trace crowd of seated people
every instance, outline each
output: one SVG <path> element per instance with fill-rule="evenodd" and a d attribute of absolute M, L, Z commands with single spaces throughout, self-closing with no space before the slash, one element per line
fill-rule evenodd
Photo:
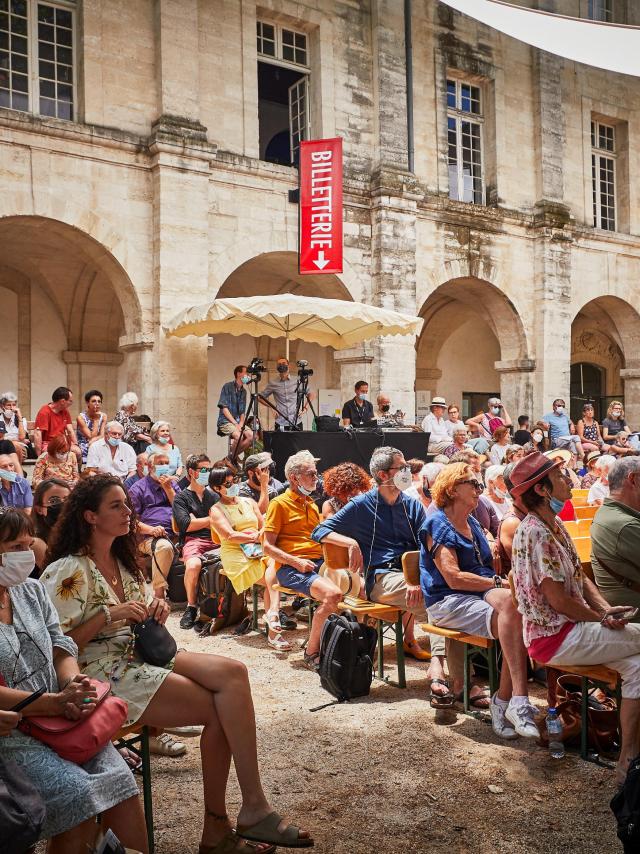
<path fill-rule="evenodd" d="M 494 732 L 501 738 L 538 737 L 537 713 L 528 696 L 527 655 L 545 664 L 609 663 L 623 677 L 623 742 L 619 776 L 639 747 L 640 675 L 638 632 L 609 606 L 627 604 L 628 573 L 636 579 L 640 597 L 640 570 L 634 548 L 640 541 L 640 460 L 620 402 L 614 402 L 601 425 L 596 422 L 588 404 L 575 427 L 560 398 L 539 422 L 522 415 L 512 439 L 510 417 L 497 397 L 489 400 L 487 410 L 463 422 L 456 406 L 434 397 L 424 426 L 431 434 L 428 451 L 436 460 L 407 460 L 392 446 L 375 449 L 367 470 L 347 461 L 327 470 L 318 493 L 318 460 L 307 451 L 296 452 L 285 464 L 285 483 L 276 479 L 273 460 L 268 452 L 246 455 L 242 469 L 194 452 L 184 462 L 170 423 L 158 419 L 147 431 L 133 419 L 138 398 L 126 394 L 113 421 L 102 410 L 102 393 L 91 389 L 74 424 L 71 419 L 72 391 L 60 387 L 38 413 L 32 437 L 18 429 L 24 423 L 14 395 L 6 393 L 0 423 L 13 423 L 14 445 L 0 447 L 0 502 L 28 521 L 14 524 L 34 555 L 29 574 L 41 580 L 56 609 L 62 630 L 78 648 L 81 672 L 108 681 L 129 704 L 129 722 L 147 723 L 166 743 L 163 755 L 179 755 L 170 737 L 201 730 L 205 808 L 203 851 L 227 838 L 240 850 L 251 851 L 232 834 L 224 804 L 229 755 L 235 759 L 244 800 L 237 827 L 251 839 L 273 843 L 309 836 L 274 820 L 260 787 L 254 738 L 241 742 L 239 725 L 253 729 L 250 693 L 244 669 L 229 660 L 179 653 L 168 668 L 152 668 L 130 656 L 123 665 L 115 651 L 130 640 L 130 625 L 151 614 L 163 623 L 168 614 L 166 592 L 177 554 L 183 562 L 186 608 L 180 619 L 181 630 L 197 626 L 198 577 L 208 554 L 219 554 L 223 572 L 238 594 L 262 585 L 268 645 L 279 653 L 292 652 L 277 584 L 317 603 L 303 660 L 308 669 L 318 670 L 322 627 L 344 595 L 334 579 L 322 573 L 323 544 L 345 547 L 350 571 L 362 576 L 362 597 L 403 611 L 404 653 L 423 666 L 433 708 L 446 708 L 462 697 L 463 675 L 461 649 L 433 634 L 428 653 L 415 634 L 416 620 L 499 640 L 504 654 L 497 693 L 489 697 L 478 683 L 472 686 L 471 705 L 489 710 Z M 594 571 L 603 591 L 577 577 L 576 551 L 558 516 L 574 519 L 570 487 L 589 489 L 589 503 L 621 530 L 636 530 L 624 552 L 602 524 L 594 523 Z M 401 565 L 406 551 L 420 551 L 420 585 L 407 583 Z M 150 595 L 139 592 L 141 557 L 150 558 Z M 31 482 L 21 473 L 31 439 L 36 457 Z M 603 648 L 597 655 L 582 648 L 596 635 Z M 50 836 L 68 833 L 63 824 L 51 824 Z M 136 806 L 132 814 L 130 839 L 137 839 Z M 513 571 L 517 608 L 505 575 Z"/>

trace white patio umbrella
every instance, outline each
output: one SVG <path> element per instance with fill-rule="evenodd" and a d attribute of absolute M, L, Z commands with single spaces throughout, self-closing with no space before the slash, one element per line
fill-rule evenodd
<path fill-rule="evenodd" d="M 164 327 L 166 334 L 175 336 L 229 334 L 237 336 L 247 334 L 257 337 L 264 335 L 274 338 L 285 336 L 287 359 L 289 356 L 289 341 L 293 338 L 332 347 L 337 350 L 349 348 L 373 337 L 391 335 L 418 335 L 424 319 L 361 303 L 287 294 L 235 298 L 222 298 L 183 310 Z"/>

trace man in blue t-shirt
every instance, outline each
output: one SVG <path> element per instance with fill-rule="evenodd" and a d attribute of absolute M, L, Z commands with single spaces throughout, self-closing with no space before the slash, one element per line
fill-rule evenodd
<path fill-rule="evenodd" d="M 370 471 L 377 484 L 370 490 L 352 499 L 333 516 L 320 523 L 311 534 L 315 541 L 347 547 L 349 551 L 349 569 L 365 576 L 367 597 L 372 601 L 404 610 L 404 652 L 419 661 L 428 660 L 429 656 L 419 645 L 414 634 L 414 619 L 426 620 L 427 616 L 420 586 L 407 585 L 402 570 L 401 560 L 403 552 L 419 550 L 418 534 L 425 520 L 424 509 L 418 500 L 405 494 L 404 490 L 411 486 L 411 472 L 402 452 L 393 447 L 381 447 L 374 450 L 370 463 Z M 443 666 L 445 651 L 444 639 L 435 635 L 431 640 L 431 663 L 428 676 L 432 679 L 432 696 L 449 696 L 449 690 L 444 680 Z M 434 690 L 434 683 L 441 686 Z"/>
<path fill-rule="evenodd" d="M 568 448 L 580 459 L 584 459 L 584 450 L 576 431 L 575 426 L 568 415 L 566 413 L 565 402 L 561 397 L 553 401 L 553 412 L 547 414 L 543 416 L 543 421 L 548 429 L 551 448 Z"/>

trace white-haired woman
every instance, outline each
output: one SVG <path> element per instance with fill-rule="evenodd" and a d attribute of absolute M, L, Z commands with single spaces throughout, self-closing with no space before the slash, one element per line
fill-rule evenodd
<path fill-rule="evenodd" d="M 171 425 L 166 421 L 156 421 L 152 426 L 150 431 L 151 443 L 148 447 L 147 454 L 160 453 L 166 454 L 169 458 L 169 476 L 178 480 L 182 475 L 184 469 L 180 450 L 173 441 L 171 433 Z"/>
<path fill-rule="evenodd" d="M 493 465 L 488 467 L 485 473 L 485 480 L 486 488 L 484 494 L 487 499 L 495 511 L 499 521 L 511 510 L 511 503 L 503 476 L 505 467 L 501 465 Z"/>
<path fill-rule="evenodd" d="M 597 480 L 590 487 L 587 499 L 587 503 L 592 506 L 599 506 L 603 504 L 605 498 L 609 498 L 609 490 L 608 475 L 613 465 L 616 461 L 616 457 L 611 454 L 604 454 L 596 462 L 594 468 L 595 472 L 598 476 Z"/>
<path fill-rule="evenodd" d="M 137 454 L 145 451 L 152 440 L 139 423 L 135 421 L 134 417 L 139 401 L 137 395 L 132 392 L 126 392 L 122 396 L 119 402 L 119 408 L 114 419 L 122 425 L 124 432 L 123 440 L 135 449 Z"/>

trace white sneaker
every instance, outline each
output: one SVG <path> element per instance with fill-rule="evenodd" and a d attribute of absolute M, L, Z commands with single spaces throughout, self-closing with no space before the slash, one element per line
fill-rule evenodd
<path fill-rule="evenodd" d="M 514 728 L 509 725 L 505 716 L 506 708 L 502 705 L 496 702 L 496 693 L 491 698 L 490 709 L 493 732 L 499 737 L 503 739 L 513 739 L 518 737 Z"/>
<path fill-rule="evenodd" d="M 540 732 L 535 722 L 539 714 L 537 708 L 528 701 L 516 704 L 511 699 L 505 713 L 505 717 L 513 726 L 518 735 L 529 738 L 540 738 Z"/>
<path fill-rule="evenodd" d="M 176 757 L 182 755 L 187 752 L 187 746 L 183 743 L 173 738 L 166 731 L 157 736 L 153 736 L 149 737 L 149 750 L 151 754 L 156 755 L 172 757 Z"/>
<path fill-rule="evenodd" d="M 182 727 L 165 728 L 164 732 L 184 738 L 192 738 L 200 736 L 203 730 L 203 726 L 186 726 Z"/>

